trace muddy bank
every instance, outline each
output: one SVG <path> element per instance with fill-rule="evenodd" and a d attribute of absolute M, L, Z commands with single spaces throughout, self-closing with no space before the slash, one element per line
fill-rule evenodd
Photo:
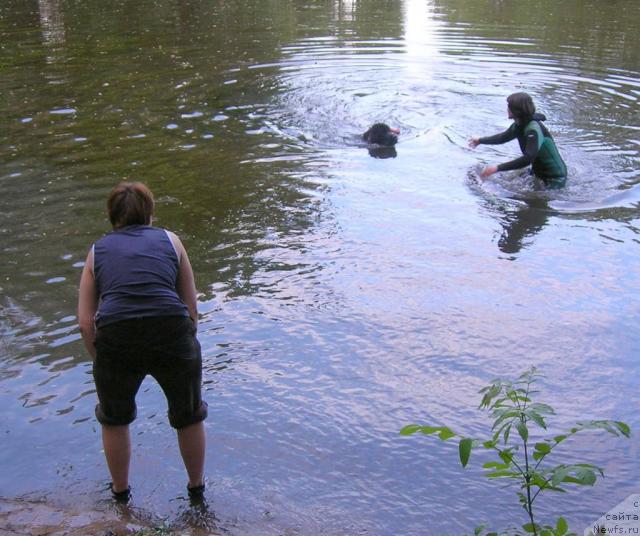
<path fill-rule="evenodd" d="M 199 536 L 221 534 L 208 514 L 205 506 L 193 507 L 185 510 L 180 518 L 169 525 L 161 519 L 155 519 L 146 512 L 132 507 L 115 505 L 105 500 L 104 508 L 86 509 L 85 505 L 76 508 L 72 505 L 61 502 L 57 505 L 49 499 L 29 497 L 12 499 L 0 498 L 0 536 L 165 536 Z"/>

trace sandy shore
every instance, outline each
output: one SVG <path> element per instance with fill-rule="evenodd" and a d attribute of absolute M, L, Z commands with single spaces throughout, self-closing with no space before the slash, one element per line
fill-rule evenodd
<path fill-rule="evenodd" d="M 103 510 L 74 509 L 68 505 L 56 505 L 45 499 L 10 499 L 0 498 L 0 536 L 157 536 L 198 536 L 211 535 L 220 533 L 206 519 L 206 515 L 199 517 L 195 512 L 191 519 L 182 520 L 186 526 L 176 527 L 167 527 L 157 520 L 145 520 L 144 513 L 126 506 L 110 505 Z"/>

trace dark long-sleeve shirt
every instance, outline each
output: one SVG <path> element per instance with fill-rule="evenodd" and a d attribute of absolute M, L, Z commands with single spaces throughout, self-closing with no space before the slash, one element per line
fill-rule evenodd
<path fill-rule="evenodd" d="M 491 136 L 479 138 L 479 144 L 502 144 L 517 138 L 523 156 L 498 165 L 498 171 L 505 171 L 523 168 L 532 164 L 534 173 L 542 179 L 561 177 L 565 177 L 567 172 L 565 163 L 560 156 L 550 133 L 540 121 L 546 118 L 541 114 L 535 114 L 532 121 L 524 124 L 514 123 L 504 132 Z"/>
<path fill-rule="evenodd" d="M 498 171 L 505 171 L 522 168 L 532 164 L 537 156 L 539 146 L 537 133 L 534 131 L 529 131 L 525 136 L 524 127 L 518 128 L 517 124 L 513 123 L 507 130 L 501 133 L 491 136 L 480 138 L 479 142 L 482 144 L 503 144 L 517 138 L 523 155 L 513 160 L 498 165 Z"/>

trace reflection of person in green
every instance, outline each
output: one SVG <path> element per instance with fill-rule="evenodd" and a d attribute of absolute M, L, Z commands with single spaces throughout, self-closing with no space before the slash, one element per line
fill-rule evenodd
<path fill-rule="evenodd" d="M 518 169 L 531 165 L 533 173 L 543 181 L 547 187 L 552 189 L 564 187 L 566 181 L 567 171 L 566 165 L 560 155 L 551 134 L 542 123 L 547 118 L 542 114 L 536 112 L 532 98 L 526 93 L 521 92 L 512 94 L 507 98 L 508 108 L 508 118 L 515 120 L 510 127 L 502 133 L 486 137 L 470 139 L 469 146 L 473 148 L 480 144 L 502 144 L 514 139 L 518 140 L 523 156 L 505 163 L 485 167 L 480 176 L 485 178 L 497 172 Z"/>

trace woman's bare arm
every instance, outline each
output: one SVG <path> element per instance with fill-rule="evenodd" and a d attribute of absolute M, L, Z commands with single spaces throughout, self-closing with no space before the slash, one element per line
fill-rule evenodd
<path fill-rule="evenodd" d="M 93 270 L 94 260 L 93 247 L 88 254 L 82 273 L 79 290 L 78 309 L 78 322 L 83 341 L 90 355 L 95 359 L 95 347 L 94 343 L 95 335 L 95 317 L 98 306 L 98 294 Z"/>
<path fill-rule="evenodd" d="M 179 269 L 176 287 L 177 292 L 179 296 L 187 306 L 190 316 L 196 325 L 198 321 L 197 302 L 197 294 L 195 284 L 195 280 L 193 272 L 186 250 L 178 237 L 174 233 L 170 232 L 170 236 L 179 258 Z"/>

